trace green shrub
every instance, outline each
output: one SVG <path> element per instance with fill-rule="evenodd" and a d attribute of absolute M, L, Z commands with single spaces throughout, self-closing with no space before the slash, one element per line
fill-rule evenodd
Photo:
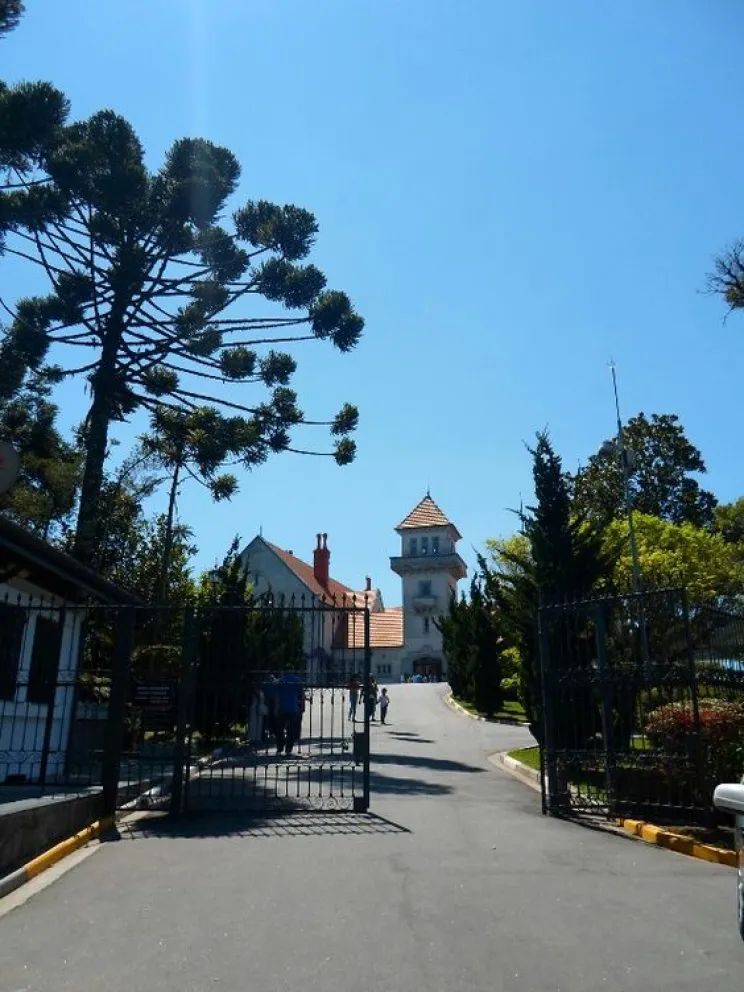
<path fill-rule="evenodd" d="M 738 781 L 744 767 L 744 704 L 713 699 L 699 701 L 699 736 L 696 732 L 694 712 L 689 702 L 662 705 L 649 714 L 646 723 L 646 734 L 652 746 L 671 759 L 687 758 L 692 764 L 700 761 L 700 773 L 705 777 L 704 789 L 723 781 Z"/>

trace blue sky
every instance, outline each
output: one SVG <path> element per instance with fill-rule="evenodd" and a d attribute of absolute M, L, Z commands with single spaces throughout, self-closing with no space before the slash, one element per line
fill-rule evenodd
<path fill-rule="evenodd" d="M 462 552 L 470 564 L 486 539 L 515 529 L 509 509 L 531 494 L 530 462 L 522 443 L 547 425 L 568 468 L 585 459 L 614 428 L 608 358 L 617 362 L 623 413 L 677 412 L 708 463 L 708 484 L 723 501 L 742 495 L 740 386 L 744 378 L 744 316 L 723 323 L 724 305 L 703 292 L 712 256 L 744 231 L 739 201 L 744 142 L 737 99 L 743 80 L 744 5 L 738 0 L 625 0 L 621 3 L 490 0 L 263 0 L 130 0 L 126 3 L 29 0 L 27 18 L 0 46 L 0 73 L 7 80 L 46 78 L 67 92 L 76 118 L 109 106 L 131 119 L 155 169 L 171 141 L 188 133 L 231 147 L 243 165 L 241 196 L 296 203 L 315 211 L 321 228 L 313 260 L 326 271 L 331 286 L 347 290 L 368 323 L 357 350 L 343 357 L 323 343 L 298 344 L 296 386 L 309 417 L 329 416 L 347 399 L 361 408 L 358 461 L 344 470 L 325 460 L 282 456 L 242 478 L 240 495 L 216 507 L 194 487 L 184 491 L 178 511 L 195 528 L 201 566 L 220 558 L 236 532 L 247 542 L 257 532 L 302 556 L 310 556 L 316 531 L 328 531 L 333 576 L 355 586 L 369 573 L 391 605 L 399 601 L 399 582 L 388 567 L 398 541 L 392 529 L 428 488 L 464 534 Z M 0 268 L 0 291 L 11 300 L 40 288 L 32 272 L 5 260 Z M 86 405 L 82 383 L 70 383 L 59 394 L 65 424 L 78 421 Z M 131 441 L 141 425 L 134 424 L 119 435 Z"/>

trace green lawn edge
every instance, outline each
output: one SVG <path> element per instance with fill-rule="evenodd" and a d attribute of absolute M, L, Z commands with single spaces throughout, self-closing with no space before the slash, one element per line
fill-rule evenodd
<path fill-rule="evenodd" d="M 536 771 L 540 771 L 540 751 L 539 746 L 531 746 L 533 747 L 520 748 L 509 751 L 507 755 L 511 758 L 527 766 Z"/>
<path fill-rule="evenodd" d="M 528 722 L 523 708 L 519 702 L 507 700 L 502 710 L 494 714 L 487 714 L 477 709 L 471 704 L 453 694 L 453 699 L 464 709 L 475 716 L 481 717 L 487 720 L 497 722 L 509 722 L 519 724 L 525 724 Z"/>

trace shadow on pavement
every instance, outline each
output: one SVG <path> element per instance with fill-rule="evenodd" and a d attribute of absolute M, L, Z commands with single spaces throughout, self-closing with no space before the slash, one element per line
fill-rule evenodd
<path fill-rule="evenodd" d="M 407 743 L 419 743 L 432 744 L 436 743 L 433 739 L 420 737 L 418 734 L 392 731 L 388 735 L 393 738 L 399 739 Z"/>
<path fill-rule="evenodd" d="M 184 838 L 348 836 L 396 834 L 410 834 L 409 829 L 376 814 L 336 813 L 299 813 L 280 815 L 192 813 L 176 817 L 165 814 L 147 816 L 131 822 L 119 824 L 115 831 L 109 831 L 102 841 L 129 841 Z"/>
<path fill-rule="evenodd" d="M 431 782 L 427 782 L 420 779 L 406 777 L 390 776 L 370 771 L 370 788 L 373 803 L 375 796 L 390 795 L 427 796 L 433 797 L 447 795 L 454 791 L 451 786 Z"/>
<path fill-rule="evenodd" d="M 445 772 L 461 772 L 480 773 L 485 772 L 484 768 L 446 759 L 442 759 L 402 754 L 388 754 L 373 752 L 371 756 L 372 765 L 381 764 L 390 764 L 423 768 Z"/>

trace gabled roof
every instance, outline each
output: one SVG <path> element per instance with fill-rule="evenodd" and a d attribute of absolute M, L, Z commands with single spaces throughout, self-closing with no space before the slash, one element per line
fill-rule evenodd
<path fill-rule="evenodd" d="M 402 608 L 396 607 L 369 614 L 370 626 L 370 648 L 394 648 L 404 646 L 404 624 Z M 347 646 L 351 648 L 364 649 L 364 622 L 349 623 L 347 637 Z"/>
<path fill-rule="evenodd" d="M 0 516 L 0 581 L 6 573 L 8 581 L 19 575 L 55 596 L 77 598 L 82 594 L 93 596 L 100 601 L 111 604 L 137 604 L 142 602 L 139 598 L 104 579 L 95 571 L 6 518 Z"/>
<path fill-rule="evenodd" d="M 295 575 L 306 587 L 313 596 L 320 598 L 330 598 L 340 601 L 344 599 L 348 600 L 357 595 L 354 590 L 329 577 L 327 590 L 315 578 L 313 566 L 303 561 L 290 552 L 268 542 L 264 542 Z"/>
<path fill-rule="evenodd" d="M 436 527 L 455 527 L 428 493 L 424 497 L 398 526 L 396 531 Z"/>

